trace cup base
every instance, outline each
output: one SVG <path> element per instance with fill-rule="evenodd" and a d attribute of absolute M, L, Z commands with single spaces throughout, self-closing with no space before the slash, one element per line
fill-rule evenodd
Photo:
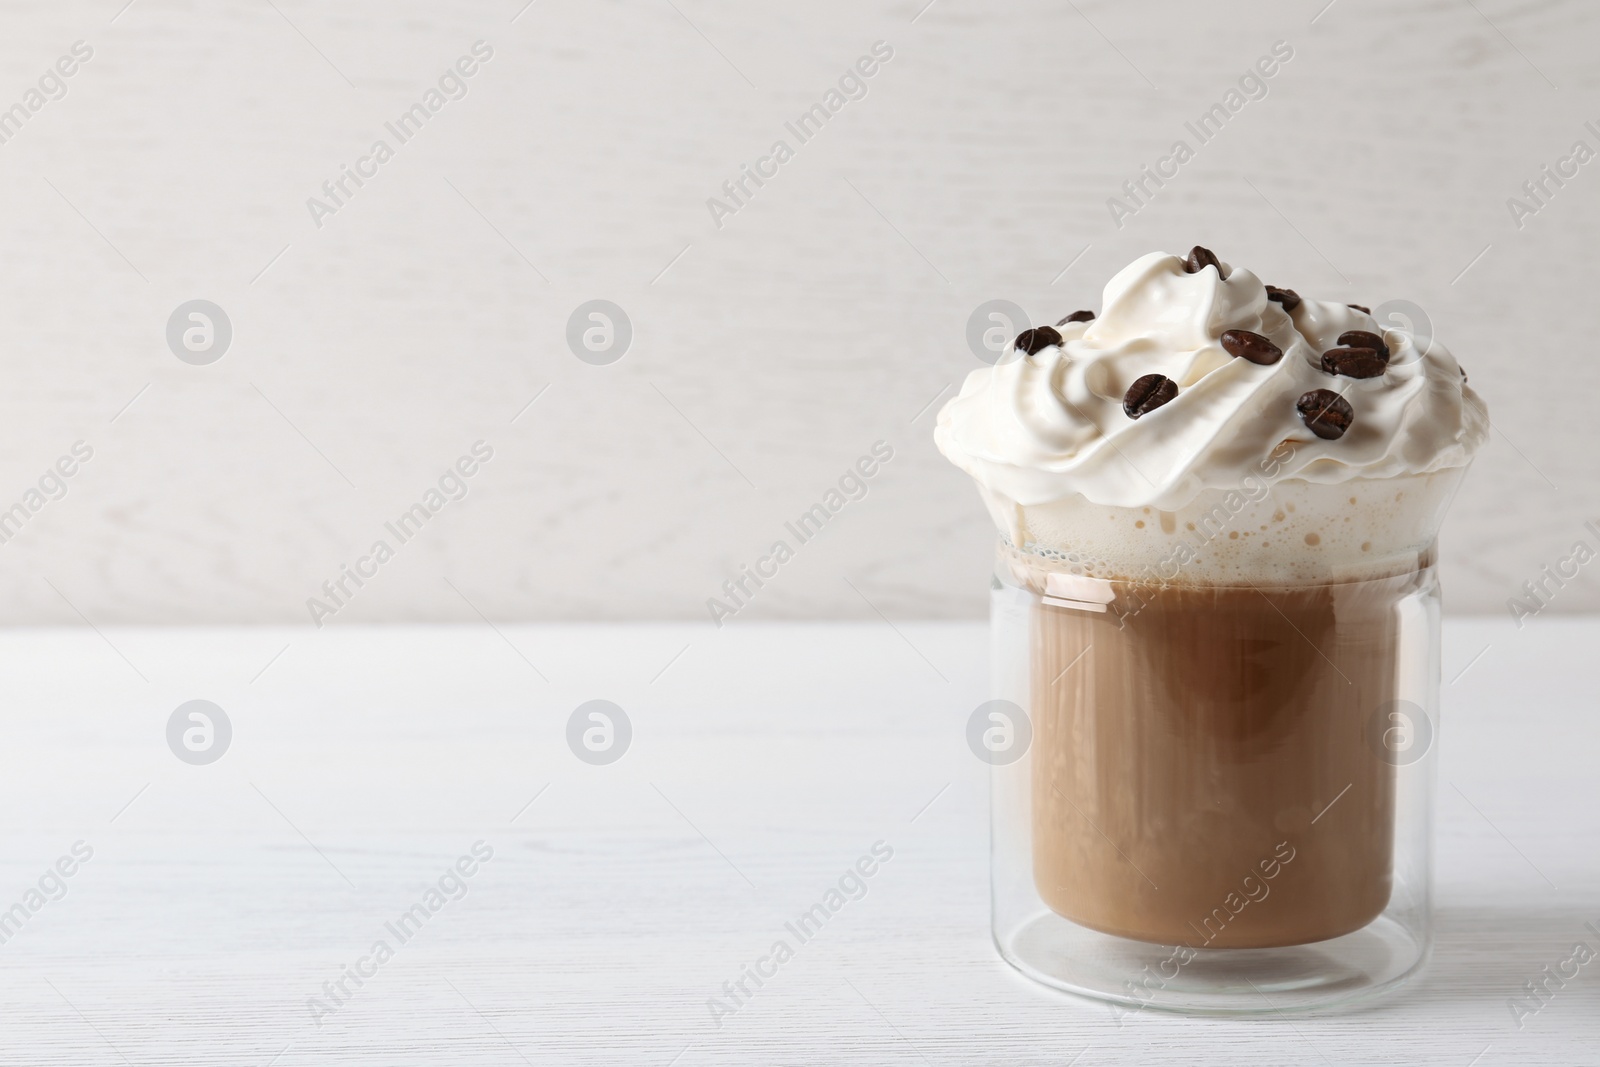
<path fill-rule="evenodd" d="M 1182 1014 L 1224 1016 L 1314 1012 L 1343 1007 L 1393 990 L 1423 970 L 1432 947 L 1388 914 L 1353 933 L 1313 944 L 1263 949 L 1200 950 L 1131 940 L 1080 926 L 1045 910 L 995 940 L 1001 956 L 1014 968 L 1042 985 L 1111 1004 L 1120 1024 L 1129 1015 L 1148 1010 Z"/>

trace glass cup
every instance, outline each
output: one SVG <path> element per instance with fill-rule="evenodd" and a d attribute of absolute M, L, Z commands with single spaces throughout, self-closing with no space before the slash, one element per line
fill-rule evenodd
<path fill-rule="evenodd" d="M 1333 486 L 1281 482 L 1257 496 L 1209 491 L 1179 513 L 1097 507 L 1078 500 L 1021 518 L 1024 549 L 1005 538 L 998 549 L 992 601 L 995 698 L 979 711 L 992 778 L 993 934 L 1003 958 L 1040 983 L 1111 1002 L 1119 1018 L 1146 1009 L 1219 1015 L 1321 1008 L 1390 990 L 1423 968 L 1432 940 L 1432 804 L 1439 687 L 1439 596 L 1433 549 L 1438 526 L 1462 470 Z M 1027 536 L 1045 528 L 1057 539 L 1047 549 Z"/>

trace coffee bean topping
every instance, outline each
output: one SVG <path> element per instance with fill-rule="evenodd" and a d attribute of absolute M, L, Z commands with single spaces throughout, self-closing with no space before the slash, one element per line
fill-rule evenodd
<path fill-rule="evenodd" d="M 1159 374 L 1147 374 L 1137 379 L 1131 386 L 1125 395 L 1123 402 L 1124 411 L 1131 418 L 1136 419 L 1168 403 L 1178 395 L 1178 387 L 1171 379 Z"/>
<path fill-rule="evenodd" d="M 1301 304 L 1301 298 L 1293 289 L 1284 289 L 1268 285 L 1266 286 L 1267 296 L 1270 301 L 1275 301 L 1281 304 L 1285 312 L 1291 312 Z"/>
<path fill-rule="evenodd" d="M 1213 252 L 1201 246 L 1194 246 L 1185 262 L 1185 271 L 1192 274 L 1199 272 L 1207 266 L 1216 267 L 1219 277 L 1222 277 L 1222 266 Z"/>
<path fill-rule="evenodd" d="M 1371 315 L 1371 310 L 1369 307 L 1352 303 L 1346 305 L 1349 307 L 1367 314 Z"/>
<path fill-rule="evenodd" d="M 1058 331 L 1048 326 L 1043 326 L 1026 330 L 1019 334 L 1015 341 L 1016 349 L 1025 353 L 1030 356 L 1047 347 L 1061 344 L 1063 338 Z"/>
<path fill-rule="evenodd" d="M 1335 392 L 1325 389 L 1316 389 L 1304 393 L 1296 403 L 1296 411 L 1311 431 L 1321 439 L 1332 440 L 1340 438 L 1348 429 L 1353 421 L 1353 410 L 1350 404 Z"/>
<path fill-rule="evenodd" d="M 1352 330 L 1342 333 L 1338 338 L 1337 343 L 1341 346 L 1375 349 L 1386 361 L 1390 355 L 1390 350 L 1382 337 L 1369 331 L 1359 330 Z"/>
<path fill-rule="evenodd" d="M 1378 350 L 1366 347 L 1333 348 L 1321 356 L 1321 369 L 1326 373 L 1360 379 L 1379 377 L 1386 371 L 1387 359 Z"/>
<path fill-rule="evenodd" d="M 1232 356 L 1243 358 L 1255 364 L 1264 365 L 1276 364 L 1282 357 L 1282 350 L 1268 338 L 1260 334 L 1245 330 L 1229 330 L 1222 333 L 1220 339 L 1221 346 Z"/>
<path fill-rule="evenodd" d="M 1058 321 L 1057 326 L 1065 325 L 1069 323 L 1087 322 L 1095 320 L 1095 315 L 1092 311 L 1086 310 L 1078 310 Z"/>

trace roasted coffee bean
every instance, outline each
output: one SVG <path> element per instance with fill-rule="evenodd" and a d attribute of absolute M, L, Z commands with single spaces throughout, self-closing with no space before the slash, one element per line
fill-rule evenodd
<path fill-rule="evenodd" d="M 1136 419 L 1168 403 L 1178 395 L 1178 387 L 1171 379 L 1159 374 L 1147 374 L 1137 379 L 1126 392 L 1123 404 L 1124 412 L 1131 418 Z"/>
<path fill-rule="evenodd" d="M 1069 323 L 1088 322 L 1095 319 L 1095 315 L 1092 311 L 1086 310 L 1078 310 L 1058 321 L 1057 326 L 1065 325 Z"/>
<path fill-rule="evenodd" d="M 1293 289 L 1284 289 L 1268 285 L 1266 288 L 1268 300 L 1280 303 L 1286 313 L 1291 312 L 1301 304 L 1301 298 Z"/>
<path fill-rule="evenodd" d="M 1269 339 L 1260 334 L 1244 330 L 1229 330 L 1222 333 L 1220 339 L 1221 346 L 1232 356 L 1239 357 L 1260 365 L 1269 365 L 1277 363 L 1282 357 L 1282 350 Z"/>
<path fill-rule="evenodd" d="M 1185 262 L 1185 272 L 1190 273 L 1198 273 L 1207 266 L 1216 267 L 1219 277 L 1222 277 L 1222 266 L 1213 252 L 1201 246 L 1194 246 Z"/>
<path fill-rule="evenodd" d="M 1026 330 L 1019 334 L 1015 341 L 1016 349 L 1025 353 L 1030 356 L 1047 347 L 1061 344 L 1062 338 L 1059 332 L 1050 326 L 1043 326 Z"/>
<path fill-rule="evenodd" d="M 1326 373 L 1360 379 L 1379 377 L 1385 372 L 1387 360 L 1378 350 L 1366 347 L 1334 348 L 1322 354 L 1321 369 Z"/>
<path fill-rule="evenodd" d="M 1349 307 L 1367 314 L 1371 315 L 1371 309 L 1365 306 L 1351 303 L 1346 305 Z"/>
<path fill-rule="evenodd" d="M 1325 389 L 1316 389 L 1304 393 L 1296 403 L 1296 412 L 1317 437 L 1327 440 L 1339 439 L 1353 423 L 1353 410 L 1350 404 L 1335 392 Z"/>
<path fill-rule="evenodd" d="M 1351 330 L 1343 332 L 1337 339 L 1338 345 L 1344 346 L 1375 349 L 1386 361 L 1390 355 L 1390 350 L 1382 337 L 1369 331 L 1359 330 Z"/>

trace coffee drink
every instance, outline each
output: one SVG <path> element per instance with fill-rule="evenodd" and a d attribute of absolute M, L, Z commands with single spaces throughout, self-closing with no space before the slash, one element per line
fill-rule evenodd
<path fill-rule="evenodd" d="M 1057 599 L 1039 599 L 1032 615 L 1032 798 L 1034 877 L 1040 897 L 1058 914 L 1095 930 L 1139 940 L 1213 948 L 1282 946 L 1326 940 L 1361 928 L 1382 912 L 1389 900 L 1395 769 L 1371 743 L 1372 713 L 1397 693 L 1397 605 L 1425 579 L 1422 571 L 1366 581 L 1287 588 L 1113 586 L 1116 597 L 1103 612 Z"/>
<path fill-rule="evenodd" d="M 1461 476 L 1488 435 L 1488 414 L 1452 357 L 1409 312 L 1403 330 L 1384 309 L 1299 296 L 1196 246 L 1186 257 L 1151 252 L 1107 282 L 1101 308 L 1022 332 L 1002 358 L 973 371 L 938 416 L 935 443 L 975 481 L 1001 536 L 996 587 L 996 691 L 1031 717 L 1028 760 L 995 768 L 995 937 L 1009 960 L 1067 987 L 1140 1002 L 1180 985 L 1193 1004 L 1239 1009 L 1236 965 L 1283 992 L 1313 973 L 1331 997 L 1343 982 L 1379 984 L 1424 956 L 1430 870 L 1419 798 L 1429 781 L 1386 753 L 1381 716 L 1402 705 L 1429 715 L 1437 702 L 1435 536 Z M 1191 969 L 1140 966 L 1161 945 L 1205 956 Z"/>

